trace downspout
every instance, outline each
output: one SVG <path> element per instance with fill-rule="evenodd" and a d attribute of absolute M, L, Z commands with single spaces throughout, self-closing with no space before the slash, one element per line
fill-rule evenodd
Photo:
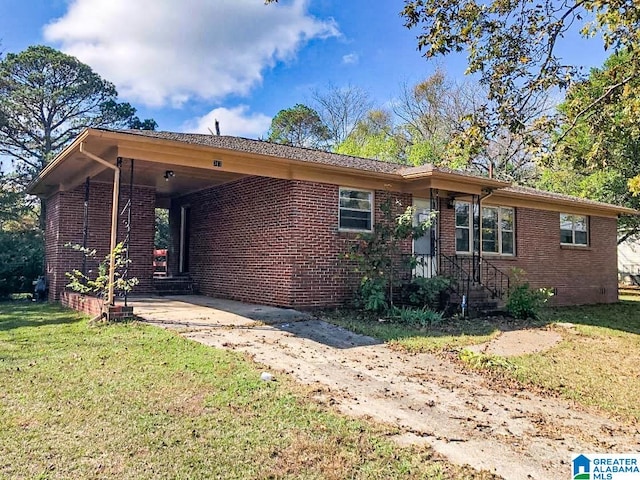
<path fill-rule="evenodd" d="M 482 265 L 482 240 L 481 236 L 482 214 L 482 202 L 487 198 L 493 195 L 495 189 L 491 188 L 483 188 L 480 195 L 478 197 L 478 218 L 480 234 L 478 239 L 479 243 L 478 254 L 478 277 L 481 283 L 482 281 L 482 275 L 481 271 Z"/>
<path fill-rule="evenodd" d="M 97 156 L 85 150 L 85 143 L 81 141 L 79 148 L 80 153 L 93 160 L 113 170 L 114 170 L 114 177 L 113 194 L 111 220 L 110 257 L 109 272 L 109 279 L 106 303 L 109 305 L 114 305 L 114 291 L 115 269 L 115 256 L 114 254 L 117 242 L 118 209 L 120 174 L 120 168 Z"/>

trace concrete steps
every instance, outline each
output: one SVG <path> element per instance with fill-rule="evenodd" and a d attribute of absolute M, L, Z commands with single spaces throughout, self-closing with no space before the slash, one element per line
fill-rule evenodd
<path fill-rule="evenodd" d="M 153 279 L 154 290 L 157 295 L 192 295 L 196 293 L 193 280 L 187 275 L 181 275 L 179 276 L 157 277 Z"/>
<path fill-rule="evenodd" d="M 467 301 L 467 307 L 471 317 L 497 313 L 504 311 L 504 301 L 499 298 L 493 298 L 491 294 L 486 288 L 479 284 L 470 285 L 470 289 Z M 459 309 L 462 300 L 457 294 L 452 294 L 449 301 Z"/>

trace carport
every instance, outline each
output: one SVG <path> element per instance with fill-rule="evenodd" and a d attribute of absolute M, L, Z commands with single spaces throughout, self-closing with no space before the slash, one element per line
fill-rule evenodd
<path fill-rule="evenodd" d="M 223 151 L 212 153 L 210 148 L 186 145 L 132 132 L 126 133 L 107 130 L 87 129 L 51 163 L 47 166 L 29 188 L 30 193 L 46 199 L 46 274 L 49 282 L 50 300 L 57 302 L 66 282 L 65 273 L 74 267 L 86 273 L 96 268 L 98 261 L 113 251 L 116 244 L 122 242 L 127 256 L 135 259 L 129 271 L 122 272 L 122 276 L 135 276 L 141 281 L 136 291 L 140 293 L 152 293 L 155 208 L 169 208 L 173 199 L 245 177 L 251 169 L 250 161 L 240 165 Z M 188 268 L 188 209 L 183 209 L 171 217 L 173 259 L 171 273 L 175 275 Z M 64 244 L 77 244 L 96 251 L 95 260 L 83 258 L 81 254 L 68 249 Z M 106 305 L 113 305 L 116 293 L 112 288 L 107 292 Z M 109 273 L 112 286 L 115 273 L 114 262 L 111 258 Z"/>

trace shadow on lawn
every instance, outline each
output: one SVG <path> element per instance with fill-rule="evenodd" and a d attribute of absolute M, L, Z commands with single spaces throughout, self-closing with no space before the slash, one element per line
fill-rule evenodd
<path fill-rule="evenodd" d="M 75 323 L 81 321 L 83 316 L 73 311 L 63 308 L 58 305 L 53 305 L 45 303 L 36 303 L 20 301 L 4 301 L 0 303 L 0 331 L 6 331 L 18 328 L 29 327 L 37 327 L 50 325 L 69 324 Z"/>
<path fill-rule="evenodd" d="M 636 334 L 640 334 L 640 298 L 632 300 L 624 299 L 615 304 L 606 304 L 551 308 L 546 311 L 544 317 L 547 323 L 564 322 L 576 324 L 607 328 Z"/>
<path fill-rule="evenodd" d="M 453 337 L 462 335 L 476 337 L 482 337 L 490 335 L 498 330 L 510 328 L 505 326 L 503 321 L 497 317 L 472 319 L 460 318 L 444 319 L 436 325 L 422 328 L 415 325 L 402 323 L 355 310 L 324 311 L 320 316 L 324 320 L 341 326 L 352 331 L 386 341 L 397 341 L 419 337 L 437 338 L 444 337 Z"/>
<path fill-rule="evenodd" d="M 452 338 L 473 337 L 488 337 L 495 333 L 528 329 L 542 328 L 550 324 L 561 322 L 607 328 L 640 335 L 640 297 L 636 300 L 622 300 L 616 304 L 606 304 L 564 307 L 552 307 L 543 310 L 539 318 L 522 320 L 500 315 L 475 318 L 445 318 L 438 324 L 422 328 L 417 326 L 381 319 L 374 315 L 352 310 L 328 311 L 321 315 L 325 320 L 339 325 L 352 331 L 386 341 L 410 341 L 422 338 L 437 342 L 442 338 L 447 344 L 457 342 Z"/>

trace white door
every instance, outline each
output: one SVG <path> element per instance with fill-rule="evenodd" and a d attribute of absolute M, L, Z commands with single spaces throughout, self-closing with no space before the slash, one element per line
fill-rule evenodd
<path fill-rule="evenodd" d="M 437 275 L 437 267 L 436 256 L 432 250 L 432 235 L 433 227 L 428 229 L 423 237 L 418 238 L 413 240 L 413 254 L 416 256 L 417 264 L 414 271 L 414 276 L 425 277 L 429 278 Z M 413 198 L 414 216 L 414 225 L 429 219 L 431 210 L 429 199 Z"/>

